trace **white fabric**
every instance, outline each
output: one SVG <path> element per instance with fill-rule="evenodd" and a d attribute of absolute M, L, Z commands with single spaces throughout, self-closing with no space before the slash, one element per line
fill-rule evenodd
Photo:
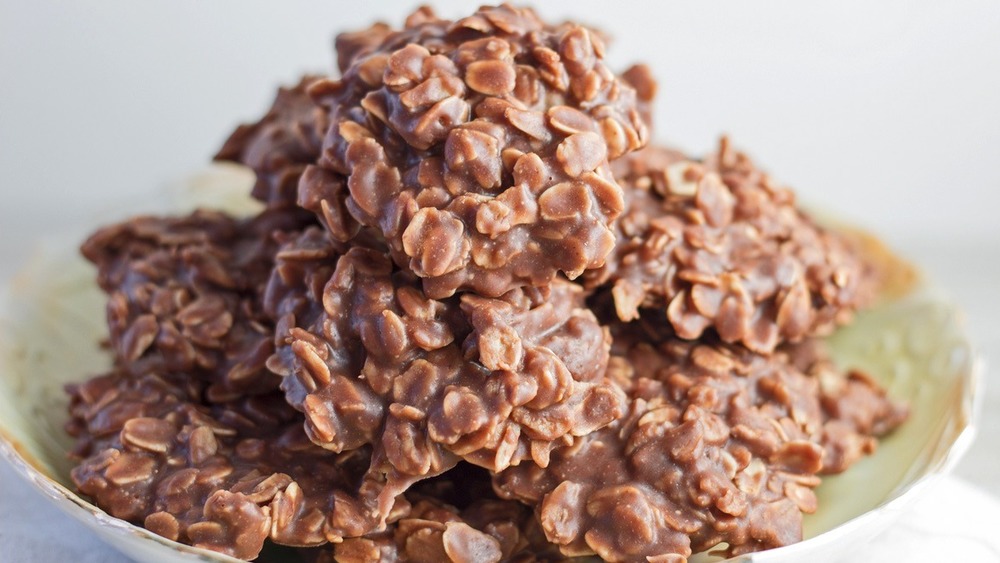
<path fill-rule="evenodd" d="M 866 560 L 874 562 L 895 561 L 912 563 L 953 561 L 958 562 L 1000 562 L 1000 534 L 997 529 L 1000 522 L 1000 500 L 956 477 L 946 477 L 933 484 L 923 497 L 918 499 L 900 520 L 877 538 L 866 552 Z"/>
<path fill-rule="evenodd" d="M 923 492 L 903 516 L 864 551 L 866 561 L 904 561 L 910 563 L 957 561 L 1000 562 L 1000 536 L 997 532 L 997 525 L 1000 520 L 1000 501 L 987 493 L 955 477 L 947 477 L 939 480 Z M 55 561 L 73 561 L 77 563 L 126 563 L 130 560 L 99 540 L 95 535 L 47 501 L 16 475 L 6 463 L 0 461 L 0 561 L 7 563 L 47 563 Z"/>
<path fill-rule="evenodd" d="M 5 460 L 0 460 L 0 563 L 47 563 L 64 561 L 78 563 L 127 563 L 131 560 L 101 541 L 98 537 L 76 520 L 62 512 L 16 473 Z"/>

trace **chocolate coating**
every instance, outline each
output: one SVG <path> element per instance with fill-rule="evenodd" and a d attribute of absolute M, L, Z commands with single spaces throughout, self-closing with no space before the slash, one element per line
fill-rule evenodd
<path fill-rule="evenodd" d="M 288 545 L 309 546 L 338 540 L 357 526 L 355 515 L 363 509 L 358 495 L 365 487 L 363 477 L 370 458 L 365 449 L 338 455 L 313 445 L 302 431 L 301 417 L 276 393 L 210 405 L 199 399 L 200 391 L 197 380 L 178 374 L 148 374 L 140 376 L 118 372 L 95 378 L 71 388 L 71 420 L 67 428 L 77 439 L 75 454 L 81 460 L 71 473 L 77 488 L 113 516 L 140 524 L 162 536 L 244 559 L 254 559 L 267 539 Z"/>
<path fill-rule="evenodd" d="M 317 81 L 309 90 L 331 116 L 318 166 L 347 178 L 346 208 L 357 221 L 382 232 L 398 265 L 422 278 L 427 296 L 444 299 L 461 289 L 496 298 L 514 288 L 548 284 L 560 271 L 572 278 L 601 265 L 615 243 L 610 224 L 622 211 L 622 190 L 613 177 L 607 162 L 644 145 L 647 134 L 634 88 L 614 76 L 603 63 L 604 43 L 598 35 L 579 25 L 546 26 L 533 11 L 505 6 L 482 8 L 471 16 L 454 21 L 440 19 L 424 8 L 409 17 L 403 30 L 388 30 L 382 23 L 367 31 L 338 37 L 342 79 Z M 300 186 L 300 199 L 314 200 L 329 176 L 307 173 Z M 332 208 L 342 204 L 336 200 L 326 200 Z"/>
<path fill-rule="evenodd" d="M 530 458 L 544 464 L 550 451 L 614 420 L 622 411 L 623 394 L 604 376 L 609 344 L 608 335 L 584 306 L 580 286 L 561 280 L 544 289 L 518 289 L 496 299 L 468 295 L 439 302 L 423 296 L 417 277 L 397 269 L 383 251 L 355 246 L 340 256 L 333 241 L 323 246 L 324 233 L 312 228 L 279 251 L 265 307 L 278 317 L 277 351 L 267 365 L 285 378 L 281 386 L 289 403 L 305 413 L 307 433 L 316 443 L 334 451 L 348 451 L 371 443 L 374 448 L 372 471 L 385 476 L 385 488 L 375 512 L 385 515 L 392 499 L 416 481 L 446 471 L 462 459 L 496 471 Z"/>
<path fill-rule="evenodd" d="M 780 344 L 831 332 L 835 326 L 848 322 L 854 310 L 873 300 L 875 282 L 851 241 L 818 225 L 796 205 L 793 193 L 777 184 L 723 139 L 718 152 L 698 163 L 675 151 L 654 146 L 614 162 L 615 175 L 626 188 L 627 210 L 616 222 L 617 244 L 605 267 L 587 273 L 585 284 L 592 288 L 611 286 L 618 315 L 622 320 L 636 319 L 642 306 L 663 309 L 679 337 L 695 340 L 711 329 L 727 342 L 738 343 L 767 354 Z"/>
<path fill-rule="evenodd" d="M 165 537 L 243 559 L 255 559 L 266 540 L 293 546 L 310 547 L 305 553 L 319 561 L 556 561 L 562 558 L 547 542 L 529 508 L 519 503 L 497 499 L 490 490 L 487 472 L 462 466 L 395 499 L 386 530 L 371 533 L 359 526 L 366 521 L 363 504 L 370 454 L 366 447 L 340 455 L 313 445 L 303 433 L 301 415 L 285 404 L 280 394 L 244 398 L 224 404 L 204 404 L 198 381 L 184 375 L 134 374 L 115 372 L 72 386 L 69 431 L 77 440 L 73 455 L 80 460 L 71 475 L 78 488 L 112 516 L 135 522 Z M 319 548 L 330 541 L 335 547 Z"/>
<path fill-rule="evenodd" d="M 291 88 L 280 88 L 268 112 L 257 122 L 239 126 L 230 136 L 215 156 L 215 160 L 236 162 L 247 166 L 255 172 L 257 179 L 251 195 L 271 207 L 295 207 L 299 179 L 307 165 L 314 163 L 319 156 L 323 136 L 327 127 L 327 114 L 307 94 L 308 87 L 320 77 L 307 75 Z"/>
<path fill-rule="evenodd" d="M 547 540 L 530 508 L 520 502 L 498 499 L 491 489 L 489 474 L 483 470 L 461 464 L 450 472 L 417 485 L 403 496 L 412 507 L 405 516 L 394 522 L 385 531 L 360 538 L 352 538 L 333 546 L 316 562 L 335 561 L 342 563 L 416 561 L 463 563 L 498 562 L 523 563 L 563 561 L 567 559 Z"/>
<path fill-rule="evenodd" d="M 207 392 L 211 400 L 224 401 L 248 392 L 265 392 L 275 388 L 279 380 L 265 370 L 265 363 L 272 351 L 272 329 L 256 304 L 268 280 L 278 245 L 274 237 L 278 233 L 297 230 L 309 221 L 309 215 L 299 210 L 273 210 L 244 221 L 213 211 L 198 211 L 186 217 L 140 217 L 96 231 L 82 246 L 82 253 L 98 267 L 98 284 L 108 293 L 107 316 L 111 345 L 117 364 L 138 374 L 151 370 L 184 372 L 212 382 Z"/>
<path fill-rule="evenodd" d="M 662 326 L 650 331 L 645 327 L 626 326 L 617 334 L 608 373 L 629 392 L 629 410 L 624 417 L 565 448 L 553 452 L 545 469 L 529 462 L 497 474 L 494 485 L 501 496 L 535 504 L 546 536 L 567 555 L 596 554 L 608 561 L 645 561 L 648 556 L 676 562 L 725 542 L 729 556 L 786 545 L 801 540 L 801 513 L 815 511 L 817 502 L 812 489 L 821 482 L 816 473 L 843 470 L 847 458 L 836 454 L 828 458 L 827 451 L 841 452 L 855 443 L 874 444 L 873 432 L 886 432 L 905 419 L 905 410 L 887 400 L 879 389 L 855 386 L 856 374 L 845 378 L 813 347 L 783 349 L 766 358 L 739 347 L 720 343 L 682 341 L 666 335 Z M 846 413 L 828 406 L 859 399 L 872 415 L 859 425 L 841 417 Z"/>

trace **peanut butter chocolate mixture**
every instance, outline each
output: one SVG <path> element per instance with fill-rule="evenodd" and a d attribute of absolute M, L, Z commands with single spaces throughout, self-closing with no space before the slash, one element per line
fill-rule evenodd
<path fill-rule="evenodd" d="M 291 546 L 318 546 L 333 540 L 338 561 L 371 561 L 373 549 L 381 554 L 381 561 L 420 560 L 459 561 L 525 560 L 526 555 L 558 554 L 545 540 L 529 508 L 517 502 L 497 500 L 489 490 L 489 476 L 462 477 L 462 469 L 395 500 L 386 530 L 358 539 L 364 510 L 356 495 L 363 493 L 370 452 L 366 447 L 339 455 L 312 444 L 302 430 L 301 417 L 276 394 L 248 398 L 221 405 L 199 404 L 197 386 L 185 378 L 111 373 L 72 387 L 70 432 L 78 438 L 75 454 L 83 459 L 72 475 L 80 490 L 93 498 L 113 516 L 141 523 L 160 535 L 248 560 L 256 557 L 266 539 Z M 450 504 L 461 502 L 461 512 Z"/>
<path fill-rule="evenodd" d="M 244 559 L 255 559 L 266 539 L 289 545 L 319 545 L 356 532 L 356 515 L 363 510 L 357 498 L 370 454 L 365 448 L 338 455 L 311 444 L 302 429 L 301 417 L 275 393 L 209 406 L 199 399 L 201 390 L 192 377 L 111 373 L 70 389 L 72 396 L 70 432 L 79 438 L 75 454 L 83 459 L 71 474 L 76 485 L 113 516 L 136 522 L 165 537 Z"/>
<path fill-rule="evenodd" d="M 387 515 L 393 498 L 418 479 L 444 472 L 462 459 L 496 471 L 530 458 L 544 464 L 550 451 L 611 422 L 621 414 L 624 396 L 605 376 L 610 337 L 585 306 L 581 287 L 559 280 L 544 288 L 515 289 L 498 299 L 468 295 L 439 302 L 425 297 L 415 275 L 396 269 L 385 252 L 357 246 L 338 257 L 333 240 L 324 246 L 323 234 L 312 228 L 279 252 L 265 307 L 278 318 L 278 352 L 267 366 L 285 378 L 282 385 L 289 403 L 305 413 L 307 431 L 314 442 L 339 453 L 370 444 L 376 449 L 373 462 L 386 477 L 386 487 L 376 514 Z"/>
<path fill-rule="evenodd" d="M 218 212 L 202 211 L 179 218 L 141 217 L 99 230 L 83 244 L 82 253 L 98 267 L 98 283 L 108 293 L 107 316 L 112 352 L 122 369 L 142 374 L 150 370 L 180 371 L 211 383 L 206 392 L 212 401 L 225 401 L 245 393 L 265 392 L 274 389 L 277 381 L 265 368 L 265 362 L 273 351 L 273 332 L 256 303 L 267 282 L 278 245 L 272 234 L 300 229 L 309 219 L 302 210 L 268 211 L 249 220 L 238 220 Z"/>
<path fill-rule="evenodd" d="M 738 342 L 758 352 L 770 352 L 780 343 L 831 332 L 835 326 L 849 322 L 852 312 L 873 299 L 873 287 L 858 253 L 844 238 L 819 226 L 796 206 L 794 194 L 754 166 L 747 156 L 732 149 L 727 139 L 723 139 L 717 152 L 699 163 L 674 150 L 653 147 L 616 161 L 615 174 L 626 187 L 627 210 L 616 222 L 617 246 L 604 267 L 587 273 L 587 286 L 611 285 L 619 318 L 626 321 L 637 318 L 641 306 L 664 309 L 678 337 L 696 340 L 710 328 L 727 342 Z"/>
<path fill-rule="evenodd" d="M 606 67 L 603 35 L 577 24 L 546 25 L 533 11 L 503 4 L 452 22 L 421 8 L 398 30 L 383 23 L 336 38 L 339 77 L 309 76 L 279 94 L 263 119 L 235 130 L 216 157 L 251 167 L 258 179 L 251 193 L 267 207 L 260 215 L 242 220 L 204 209 L 185 217 L 140 217 L 98 231 L 82 247 L 108 297 L 107 316 L 114 367 L 109 373 L 72 387 L 68 432 L 76 438 L 74 483 L 102 509 L 169 538 L 248 560 L 256 558 L 267 541 L 296 547 L 316 562 L 407 561 L 556 561 L 593 553 L 611 561 L 682 561 L 724 542 L 732 555 L 799 541 L 803 513 L 814 512 L 820 475 L 846 470 L 907 416 L 867 374 L 836 370 L 817 341 L 873 299 L 879 278 L 849 239 L 818 226 L 795 205 L 794 197 L 725 143 L 703 161 L 646 144 L 656 83 L 641 64 L 618 76 Z"/>
<path fill-rule="evenodd" d="M 315 104 L 307 92 L 307 87 L 321 77 L 315 76 L 305 76 L 292 88 L 280 88 L 271 108 L 260 121 L 238 127 L 215 156 L 216 160 L 236 162 L 248 166 L 256 173 L 257 180 L 250 195 L 272 207 L 295 207 L 299 180 L 307 165 L 312 164 L 317 160 L 327 126 L 327 114 Z"/>
<path fill-rule="evenodd" d="M 604 41 L 588 29 L 574 24 L 546 25 L 533 11 L 505 6 L 484 8 L 469 17 L 453 21 L 438 18 L 427 8 L 411 14 L 402 30 L 389 30 L 383 25 L 337 38 L 343 66 L 343 78 L 320 81 L 309 89 L 330 113 L 318 171 L 307 171 L 300 186 L 300 200 L 316 200 L 315 192 L 342 194 L 329 185 L 346 178 L 348 194 L 345 205 L 354 219 L 383 233 L 398 264 L 423 279 L 428 297 L 442 298 L 464 289 L 494 298 L 523 285 L 546 285 L 560 271 L 573 278 L 602 264 L 616 241 L 609 224 L 622 212 L 622 189 L 613 178 L 607 161 L 645 145 L 647 133 L 639 114 L 635 90 L 604 66 Z M 323 198 L 332 209 L 342 203 Z"/>
<path fill-rule="evenodd" d="M 530 508 L 520 502 L 500 499 L 492 492 L 489 473 L 461 464 L 446 474 L 415 486 L 405 497 L 410 508 L 406 515 L 391 524 L 386 531 L 363 538 L 348 539 L 319 553 L 317 563 L 337 562 L 343 563 L 414 561 L 465 563 L 494 563 L 502 561 L 522 563 L 559 562 L 567 560 L 554 545 L 548 542 Z"/>
<path fill-rule="evenodd" d="M 418 500 L 407 516 L 394 523 L 387 531 L 362 538 L 348 539 L 317 560 L 344 563 L 413 561 L 469 563 L 511 561 L 526 560 L 522 556 L 530 557 L 530 544 L 523 536 L 522 527 L 533 521 L 531 512 L 518 503 L 507 501 L 484 501 L 461 512 L 432 498 Z"/>
<path fill-rule="evenodd" d="M 893 403 L 864 376 L 837 373 L 811 343 L 783 349 L 766 358 L 743 348 L 710 341 L 682 341 L 646 323 L 624 327 L 617 337 L 608 373 L 629 393 L 630 404 L 627 415 L 569 447 L 554 451 L 546 467 L 528 462 L 497 474 L 494 485 L 502 496 L 535 504 L 545 535 L 568 556 L 595 554 L 608 561 L 684 560 L 688 556 L 726 542 L 726 554 L 733 555 L 787 545 L 801 540 L 801 515 L 818 509 L 812 489 L 820 483 L 819 473 L 839 471 L 875 444 L 874 433 L 886 433 L 905 419 L 905 409 Z M 862 421 L 835 407 L 842 402 L 854 402 L 867 413 Z"/>

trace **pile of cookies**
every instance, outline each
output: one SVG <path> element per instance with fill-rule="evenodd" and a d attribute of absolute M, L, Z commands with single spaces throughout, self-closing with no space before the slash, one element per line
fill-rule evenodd
<path fill-rule="evenodd" d="M 802 514 L 816 511 L 819 476 L 846 470 L 907 416 L 868 375 L 836 369 L 819 340 L 877 297 L 880 276 L 852 240 L 818 225 L 796 206 L 795 197 L 723 140 L 715 153 L 700 159 L 648 144 L 655 83 L 642 65 L 618 75 L 605 65 L 605 38 L 587 26 L 544 23 L 532 10 L 502 5 L 449 21 L 422 7 L 399 30 L 383 24 L 336 38 L 339 77 L 311 76 L 280 92 L 265 117 L 235 130 L 216 158 L 245 165 L 257 173 L 252 195 L 263 204 L 257 216 L 237 218 L 207 209 L 182 217 L 139 217 L 99 230 L 82 247 L 106 293 L 113 370 L 71 388 L 69 432 L 76 438 L 74 483 L 107 512 L 168 538 L 251 561 L 268 541 L 299 548 L 314 561 L 552 561 L 593 554 L 610 561 L 679 561 L 715 546 L 732 555 L 800 541 Z"/>

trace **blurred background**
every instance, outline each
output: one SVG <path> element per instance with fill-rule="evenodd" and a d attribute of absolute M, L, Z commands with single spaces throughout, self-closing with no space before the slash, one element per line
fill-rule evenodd
<path fill-rule="evenodd" d="M 824 4 L 793 2 L 616 2 L 578 0 L 536 3 L 548 18 L 576 17 L 606 30 L 614 37 L 609 54 L 616 69 L 641 60 L 651 65 L 661 84 L 655 135 L 698 154 L 710 149 L 723 131 L 814 205 L 840 212 L 896 241 L 966 238 L 974 240 L 1000 239 L 1000 35 L 1000 6 L 996 1 L 940 2 L 907 0 L 847 1 Z M 109 1 L 0 0 L 0 183 L 5 195 L 0 217 L 7 233 L 39 234 L 55 223 L 78 220 L 121 197 L 135 198 L 202 167 L 237 122 L 254 118 L 266 108 L 277 84 L 294 82 L 303 71 L 331 71 L 333 33 L 366 26 L 377 18 L 399 25 L 418 0 L 366 2 L 225 0 Z M 441 14 L 455 17 L 473 9 L 479 2 L 435 1 Z"/>
<path fill-rule="evenodd" d="M 605 29 L 613 38 L 609 57 L 616 69 L 641 60 L 650 64 L 660 82 L 655 137 L 697 154 L 711 149 L 724 132 L 780 179 L 796 188 L 806 203 L 872 229 L 919 264 L 969 311 L 970 331 L 995 364 L 1000 363 L 1000 85 L 1000 3 L 995 1 L 849 0 L 821 4 L 784 0 L 765 3 L 576 0 L 535 2 L 547 18 L 573 17 Z M 267 107 L 277 85 L 294 82 L 301 73 L 333 71 L 332 40 L 334 33 L 366 26 L 377 18 L 399 25 L 416 1 L 222 0 L 0 1 L 0 280 L 29 258 L 35 240 L 51 231 L 93 225 L 98 217 L 114 216 L 116 202 L 141 200 L 203 168 L 237 122 L 254 119 Z M 988 416 L 977 445 L 958 471 L 976 483 L 1000 494 L 1000 380 L 986 394 Z M 479 3 L 440 0 L 432 4 L 445 16 L 461 16 Z"/>

